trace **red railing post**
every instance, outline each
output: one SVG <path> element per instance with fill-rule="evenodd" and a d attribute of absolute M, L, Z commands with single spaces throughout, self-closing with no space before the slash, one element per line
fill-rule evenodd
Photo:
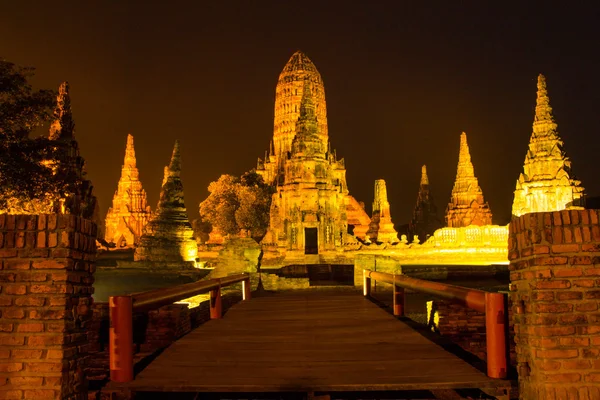
<path fill-rule="evenodd" d="M 393 286 L 393 310 L 394 316 L 404 316 L 404 305 L 405 297 L 404 288 L 400 287 L 395 284 Z"/>
<path fill-rule="evenodd" d="M 220 319 L 222 316 L 222 307 L 221 292 L 221 288 L 220 284 L 216 289 L 210 291 L 210 319 Z"/>
<path fill-rule="evenodd" d="M 109 314 L 110 320 L 109 339 L 110 380 L 117 382 L 128 382 L 133 380 L 133 329 L 132 296 L 111 296 L 109 299 Z"/>
<path fill-rule="evenodd" d="M 505 295 L 501 293 L 485 293 L 485 300 L 486 336 L 487 358 L 487 373 L 490 378 L 506 378 L 507 374 L 506 341 L 506 336 L 505 332 L 507 320 L 505 306 Z"/>
<path fill-rule="evenodd" d="M 363 270 L 363 293 L 365 297 L 369 297 L 371 293 L 371 279 L 368 274 L 371 271 Z"/>
<path fill-rule="evenodd" d="M 248 278 L 242 281 L 242 290 L 243 300 L 249 300 L 251 297 L 251 286 L 250 277 L 248 277 Z"/>

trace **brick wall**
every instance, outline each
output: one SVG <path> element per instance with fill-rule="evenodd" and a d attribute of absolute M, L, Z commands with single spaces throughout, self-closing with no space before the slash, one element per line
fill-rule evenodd
<path fill-rule="evenodd" d="M 449 339 L 465 350 L 477 356 L 482 360 L 487 360 L 485 317 L 485 313 L 480 312 L 446 300 L 435 300 L 427 302 L 427 324 L 432 330 Z M 509 338 L 510 364 L 516 366 L 516 359 L 515 344 L 513 339 L 514 335 L 514 326 L 511 320 L 511 312 L 509 309 Z"/>
<path fill-rule="evenodd" d="M 83 373 L 89 349 L 87 330 L 92 315 L 91 311 L 95 263 L 95 251 L 96 226 L 90 221 L 71 215 L 0 215 L 0 314 L 0 398 L 11 399 L 86 399 L 86 380 Z"/>
<path fill-rule="evenodd" d="M 511 276 L 511 293 L 521 399 L 600 399 L 600 210 L 566 211 L 528 214 L 511 221 L 509 239 L 509 252 Z"/>

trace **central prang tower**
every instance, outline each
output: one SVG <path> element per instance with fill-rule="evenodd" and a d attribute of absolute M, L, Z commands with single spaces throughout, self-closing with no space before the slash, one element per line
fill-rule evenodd
<path fill-rule="evenodd" d="M 277 188 L 273 197 L 270 212 L 270 226 L 262 243 L 267 263 L 286 262 L 290 261 L 308 263 L 333 260 L 348 247 L 358 243 L 356 237 L 364 239 L 370 223 L 370 219 L 358 202 L 347 193 L 345 161 L 337 158 L 329 143 L 324 86 L 320 75 L 315 66 L 305 54 L 298 50 L 290 59 L 280 74 L 276 89 L 273 142 L 263 161 L 258 159 L 257 172 L 265 181 Z"/>
<path fill-rule="evenodd" d="M 321 76 L 314 64 L 303 52 L 297 51 L 290 58 L 280 74 L 276 87 L 275 100 L 273 141 L 265 157 L 263 170 L 259 164 L 259 171 L 266 183 L 275 183 L 278 174 L 282 173 L 287 155 L 292 150 L 292 142 L 296 134 L 296 123 L 300 115 L 300 108 L 304 92 L 305 82 L 308 82 L 314 104 L 316 116 L 318 123 L 318 135 L 325 144 L 328 140 L 328 132 L 325 90 Z"/>

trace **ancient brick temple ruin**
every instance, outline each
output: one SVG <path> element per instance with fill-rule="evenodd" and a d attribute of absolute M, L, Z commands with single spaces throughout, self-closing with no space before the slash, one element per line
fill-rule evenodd
<path fill-rule="evenodd" d="M 188 264 L 193 267 L 197 256 L 197 245 L 193 235 L 193 230 L 189 221 L 184 201 L 183 184 L 180 177 L 181 169 L 181 161 L 179 143 L 176 140 L 169 166 L 164 168 L 164 175 L 160 197 L 156 210 L 150 221 L 146 226 L 139 245 L 135 250 L 134 261 L 157 262 L 163 267 L 175 266 L 179 267 Z"/>
<path fill-rule="evenodd" d="M 107 243 L 115 243 L 117 248 L 129 247 L 132 248 L 138 243 L 145 227 L 149 220 L 151 215 L 151 210 L 149 205 L 147 205 L 147 196 L 145 191 L 139 178 L 139 173 L 136 163 L 136 158 L 134 146 L 134 139 L 132 135 L 128 133 L 124 161 L 120 178 L 113 199 L 112 207 L 108 210 L 105 221 L 105 233 L 104 237 Z"/>
<path fill-rule="evenodd" d="M 557 132 L 557 125 L 553 117 L 546 86 L 545 77 L 539 74 L 537 85 L 537 96 L 533 129 L 522 173 L 517 180 L 512 210 L 513 216 L 519 216 L 531 212 L 554 211 L 566 209 L 582 209 L 584 198 L 584 189 L 581 185 L 581 182 L 573 177 L 571 171 L 571 162 L 563 150 L 563 143 Z"/>
<path fill-rule="evenodd" d="M 460 145 L 459 158 L 456 178 L 449 203 L 446 212 L 446 222 L 448 227 L 465 227 L 471 225 L 492 225 L 492 214 L 488 204 L 484 200 L 483 193 L 475 176 L 468 145 L 466 133 L 462 132 L 460 140 Z"/>
<path fill-rule="evenodd" d="M 413 217 L 409 224 L 408 231 L 410 237 L 417 236 L 422 243 L 438 229 L 444 226 L 442 219 L 438 216 L 437 209 L 433 200 L 430 189 L 426 166 L 423 164 L 421 171 L 421 179 L 416 204 L 413 213 Z"/>
<path fill-rule="evenodd" d="M 346 244 L 357 243 L 356 238 L 348 233 L 349 220 L 355 223 L 354 234 L 366 235 L 370 220 L 359 203 L 348 194 L 344 159 L 338 159 L 330 147 L 328 135 L 324 86 L 320 75 L 315 66 L 306 55 L 299 51 L 290 58 L 280 75 L 276 90 L 274 130 L 273 143 L 264 160 L 258 160 L 257 171 L 266 182 L 276 186 L 277 192 L 273 195 L 269 230 L 262 242 L 270 258 L 305 259 L 305 254 L 320 254 L 324 252 L 343 251 Z"/>
<path fill-rule="evenodd" d="M 393 243 L 398 242 L 398 236 L 391 218 L 390 209 L 390 205 L 387 198 L 387 190 L 385 180 L 381 179 L 375 181 L 374 198 L 372 209 L 372 215 L 371 222 L 367 236 L 369 237 L 370 241 L 382 243 Z"/>

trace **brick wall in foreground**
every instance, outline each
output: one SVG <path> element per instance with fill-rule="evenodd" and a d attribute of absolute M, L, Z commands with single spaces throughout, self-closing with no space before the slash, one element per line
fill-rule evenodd
<path fill-rule="evenodd" d="M 71 215 L 0 215 L 0 314 L 0 399 L 83 399 L 87 397 L 87 383 L 83 373 L 89 349 L 87 330 L 92 315 L 91 310 L 95 265 L 96 239 L 96 226 L 90 221 Z"/>
<path fill-rule="evenodd" d="M 527 214 L 512 221 L 510 225 L 509 250 L 511 277 L 511 293 L 521 399 L 600 399 L 600 210 L 565 211 Z"/>

